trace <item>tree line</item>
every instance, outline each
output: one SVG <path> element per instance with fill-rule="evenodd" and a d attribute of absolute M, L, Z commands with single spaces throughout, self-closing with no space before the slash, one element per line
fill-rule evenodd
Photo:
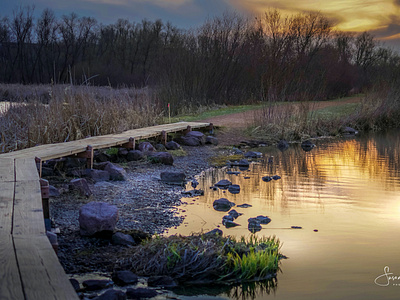
<path fill-rule="evenodd" d="M 46 8 L 36 20 L 33 6 L 16 8 L 12 16 L 0 18 L 0 82 L 29 84 L 60 83 L 142 87 L 149 86 L 157 90 L 161 98 L 173 104 L 172 108 L 214 104 L 236 104 L 256 100 L 282 100 L 291 101 L 335 98 L 364 90 L 376 86 L 382 86 L 397 78 L 399 74 L 400 58 L 394 51 L 379 44 L 369 32 L 355 34 L 334 30 L 334 24 L 321 13 L 302 13 L 284 17 L 278 10 L 269 10 L 259 17 L 248 19 L 236 13 L 227 13 L 207 20 L 197 28 L 189 30 L 181 29 L 160 20 L 135 22 L 119 19 L 114 24 L 104 25 L 89 17 L 79 17 L 74 13 L 56 18 L 53 11 Z"/>

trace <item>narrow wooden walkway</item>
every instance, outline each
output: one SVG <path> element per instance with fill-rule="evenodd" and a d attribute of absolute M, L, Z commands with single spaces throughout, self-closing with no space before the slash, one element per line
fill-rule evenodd
<path fill-rule="evenodd" d="M 35 157 L 42 161 L 87 152 L 88 145 L 92 146 L 91 151 L 112 146 L 121 146 L 134 147 L 134 141 L 159 136 L 166 140 L 166 134 L 181 131 L 209 127 L 210 123 L 181 122 L 172 124 L 163 125 L 127 131 L 121 134 L 93 137 L 71 142 L 39 146 L 10 153 L 0 154 L 0 299 L 18 300 L 23 299 L 41 300 L 52 299 L 79 299 L 70 283 L 46 235 L 44 223 L 40 181 Z M 94 158 L 90 155 L 89 160 Z"/>

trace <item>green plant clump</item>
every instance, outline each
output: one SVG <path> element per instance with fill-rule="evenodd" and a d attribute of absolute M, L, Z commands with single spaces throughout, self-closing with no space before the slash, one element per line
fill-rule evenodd
<path fill-rule="evenodd" d="M 247 239 L 243 237 L 238 240 L 229 236 L 225 237 L 215 234 L 195 234 L 185 237 L 181 236 L 157 237 L 143 243 L 139 246 L 129 250 L 131 255 L 120 260 L 117 268 L 128 269 L 142 276 L 168 275 L 181 283 L 200 284 L 218 282 L 244 282 L 261 280 L 275 277 L 279 267 L 280 259 L 284 257 L 279 253 L 280 243 L 276 237 L 257 237 L 253 235 Z"/>

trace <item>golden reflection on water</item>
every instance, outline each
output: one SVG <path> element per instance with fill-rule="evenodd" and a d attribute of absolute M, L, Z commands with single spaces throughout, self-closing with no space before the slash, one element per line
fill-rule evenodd
<path fill-rule="evenodd" d="M 237 175 L 226 174 L 227 169 L 209 170 L 199 178 L 200 188 L 205 190 L 205 196 L 194 198 L 184 198 L 185 205 L 180 207 L 181 214 L 187 216 L 183 225 L 176 229 L 170 230 L 168 234 L 180 233 L 186 235 L 193 232 L 208 231 L 218 227 L 227 235 L 248 236 L 247 218 L 266 215 L 272 219 L 271 224 L 265 225 L 258 235 L 276 235 L 283 243 L 282 252 L 291 258 L 282 262 L 283 273 L 278 275 L 279 287 L 274 298 L 289 299 L 295 295 L 296 299 L 307 299 L 309 289 L 315 290 L 318 299 L 373 299 L 380 298 L 382 291 L 388 299 L 400 291 L 400 287 L 378 291 L 373 281 L 374 275 L 378 276 L 385 265 L 390 265 L 400 276 L 400 260 L 397 259 L 400 242 L 396 228 L 400 225 L 400 135 L 396 131 L 389 134 L 345 139 L 337 141 L 316 141 L 317 147 L 310 152 L 304 152 L 299 145 L 291 145 L 287 151 L 281 152 L 275 148 L 266 148 L 263 161 L 251 165 L 249 169 Z M 226 198 L 238 205 L 246 203 L 253 206 L 249 208 L 233 208 L 244 214 L 235 220 L 240 226 L 227 229 L 221 224 L 222 218 L 226 213 L 213 210 L 212 202 L 222 197 Z M 240 193 L 235 195 L 223 190 L 215 191 L 209 188 L 222 179 L 228 179 L 241 187 Z M 263 176 L 281 175 L 281 180 L 267 182 L 261 181 Z M 273 156 L 273 164 L 267 163 L 269 156 Z M 303 229 L 291 229 L 291 226 L 301 226 Z M 309 272 L 306 281 L 302 274 Z M 333 297 L 326 297 L 326 293 L 331 293 Z"/>

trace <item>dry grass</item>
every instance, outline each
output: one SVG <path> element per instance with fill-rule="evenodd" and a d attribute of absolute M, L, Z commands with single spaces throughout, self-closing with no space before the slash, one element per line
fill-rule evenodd
<path fill-rule="evenodd" d="M 154 125 L 162 118 L 157 99 L 147 90 L 125 89 L 116 90 L 108 88 L 57 86 L 41 86 L 40 93 L 36 92 L 38 87 L 32 87 L 32 94 L 27 94 L 26 87 L 19 85 L 7 85 L 1 87 L 3 99 L 16 102 L 12 102 L 7 111 L 0 116 L 0 143 L 2 152 L 6 152 L 42 144 L 71 141 L 91 136 L 95 136 L 122 132 L 126 130 Z M 47 92 L 47 97 L 42 93 L 44 88 Z M 25 92 L 18 92 L 21 87 Z"/>

